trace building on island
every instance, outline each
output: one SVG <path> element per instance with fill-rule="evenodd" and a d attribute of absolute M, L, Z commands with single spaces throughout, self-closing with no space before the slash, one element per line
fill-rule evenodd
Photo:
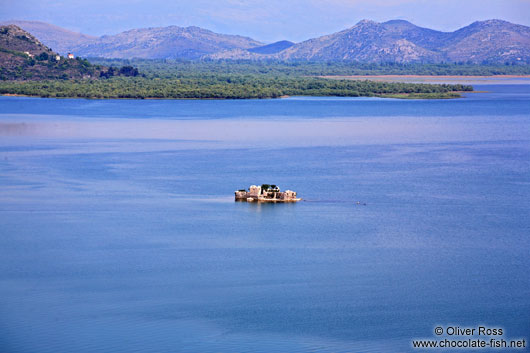
<path fill-rule="evenodd" d="M 289 190 L 282 192 L 278 186 L 266 184 L 262 184 L 261 186 L 251 185 L 248 190 L 243 189 L 235 191 L 235 201 L 260 202 L 296 202 L 301 200 L 301 198 L 297 198 L 297 193 L 293 191 Z"/>
<path fill-rule="evenodd" d="M 67 56 L 68 58 L 69 59 L 74 59 L 74 54 L 70 53 L 69 52 Z"/>

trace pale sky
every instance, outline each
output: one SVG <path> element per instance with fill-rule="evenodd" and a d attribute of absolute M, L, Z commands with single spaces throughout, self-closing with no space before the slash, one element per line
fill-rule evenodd
<path fill-rule="evenodd" d="M 246 35 L 261 41 L 268 42 L 285 39 L 297 42 L 314 37 L 335 32 L 352 26 L 363 18 L 381 22 L 393 19 L 404 19 L 423 27 L 446 31 L 452 31 L 476 21 L 496 18 L 530 26 L 530 0 L 172 0 L 58 0 L 54 1 L 40 0 L 0 0 L 0 21 L 16 19 L 21 20 L 37 20 L 47 22 L 75 31 L 93 35 L 113 34 L 133 28 L 166 26 L 170 25 L 185 26 L 194 25 L 222 33 Z"/>

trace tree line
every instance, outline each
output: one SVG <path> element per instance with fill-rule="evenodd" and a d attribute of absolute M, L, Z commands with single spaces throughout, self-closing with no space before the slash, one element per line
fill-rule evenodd
<path fill-rule="evenodd" d="M 163 60 L 141 59 L 106 59 L 90 58 L 92 63 L 108 66 L 120 66 L 129 65 L 137 68 L 148 77 L 157 78 L 176 78 L 186 76 L 209 74 L 291 76 L 320 76 L 337 75 L 341 76 L 356 75 L 431 75 L 480 76 L 503 75 L 530 75 L 530 65 L 498 64 L 480 65 L 467 63 L 397 63 L 393 62 L 383 63 L 368 63 L 348 61 L 332 61 L 328 62 L 264 60 L 260 61 L 244 60 L 210 60 L 190 61 L 170 59 Z"/>
<path fill-rule="evenodd" d="M 375 97 L 396 96 L 405 97 L 409 96 L 421 98 L 449 98 L 455 97 L 455 92 L 472 90 L 472 86 L 460 85 L 441 85 L 406 83 L 395 83 L 368 81 L 338 80 L 332 80 L 310 77 L 273 77 L 265 75 L 232 75 L 211 74 L 176 78 L 123 77 L 120 76 L 97 80 L 65 80 L 31 81 L 20 82 L 6 81 L 0 82 L 0 94 L 11 94 L 48 97 L 97 98 L 160 98 L 165 99 L 192 98 L 240 99 L 259 98 L 276 98 L 284 96 L 316 96 Z"/>

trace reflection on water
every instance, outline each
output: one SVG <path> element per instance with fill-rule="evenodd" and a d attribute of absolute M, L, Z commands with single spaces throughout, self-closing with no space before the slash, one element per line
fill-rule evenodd
<path fill-rule="evenodd" d="M 485 141 L 498 139 L 513 140 L 525 139 L 530 131 L 530 127 L 525 123 L 527 116 L 514 116 L 508 121 L 501 117 L 452 117 L 450 123 L 444 118 L 423 116 L 421 120 L 411 117 L 393 117 L 388 118 L 374 117 L 370 118 L 330 119 L 313 120 L 309 123 L 298 119 L 291 120 L 287 119 L 271 122 L 250 119 L 243 124 L 237 120 L 201 120 L 197 121 L 179 120 L 172 121 L 162 120 L 139 120 L 109 119 L 105 121 L 80 121 L 69 122 L 52 120 L 44 122 L 29 121 L 20 123 L 8 122 L 0 122 L 0 136 L 9 137 L 18 137 L 76 141 L 89 139 L 106 141 L 119 140 L 151 140 L 146 146 L 157 144 L 162 148 L 168 148 L 166 143 L 182 144 L 191 148 L 205 147 L 212 148 L 233 147 L 302 146 L 326 146 L 372 144 L 477 141 Z M 507 125 L 518 125 L 517 129 L 508 128 L 499 130 L 495 128 L 500 123 Z M 269 131 L 272 123 L 274 127 L 273 132 Z"/>
<path fill-rule="evenodd" d="M 268 213 L 272 216 L 276 215 L 276 213 L 281 212 L 287 212 L 297 207 L 297 203 L 281 203 L 259 202 L 246 202 L 249 206 L 249 212 L 263 213 L 266 217 Z M 274 219 L 275 218 L 271 217 L 272 226 L 274 227 Z M 304 202 L 303 200 L 298 202 Z"/>
<path fill-rule="evenodd" d="M 18 123 L 15 122 L 11 123 L 0 123 L 0 136 L 38 136 L 40 130 L 38 125 L 31 123 Z"/>

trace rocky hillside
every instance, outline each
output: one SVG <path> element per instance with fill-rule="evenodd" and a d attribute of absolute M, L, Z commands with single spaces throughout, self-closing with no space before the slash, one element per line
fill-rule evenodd
<path fill-rule="evenodd" d="M 45 46 L 32 35 L 15 25 L 9 25 L 7 26 L 0 26 L 0 80 L 26 80 L 59 79 L 80 78 L 99 77 L 102 68 L 90 64 L 85 60 L 68 59 L 60 56 L 49 48 Z"/>
<path fill-rule="evenodd" d="M 404 20 L 394 20 L 382 23 L 364 20 L 354 26 L 345 30 L 305 41 L 288 47 L 277 53 L 260 52 L 255 50 L 234 50 L 217 53 L 207 56 L 213 59 L 267 59 L 329 61 L 344 60 L 367 62 L 396 62 L 400 63 L 417 62 L 435 63 L 440 62 L 509 63 L 530 63 L 530 27 L 510 23 L 505 21 L 495 20 L 477 22 L 454 32 L 442 32 L 420 27 Z"/>
<path fill-rule="evenodd" d="M 477 22 L 454 32 L 441 32 L 419 27 L 405 21 L 392 21 L 381 23 L 364 20 L 352 27 L 337 33 L 305 41 L 289 48 L 279 54 L 277 58 L 286 59 L 323 60 L 353 60 L 367 62 L 439 62 L 444 61 L 455 62 L 472 62 L 476 63 L 489 62 L 501 63 L 506 62 L 525 62 L 530 63 L 530 28 L 525 26 L 513 24 L 505 21 L 493 20 Z"/>
<path fill-rule="evenodd" d="M 433 63 L 442 62 L 503 63 L 523 63 L 530 64 L 530 27 L 522 26 L 499 20 L 479 21 L 453 32 L 443 32 L 420 27 L 403 20 L 394 20 L 382 23 L 364 20 L 352 27 L 336 33 L 312 39 L 296 44 L 286 41 L 282 41 L 266 45 L 247 37 L 220 34 L 197 27 L 180 27 L 174 26 L 154 28 L 135 29 L 117 34 L 96 38 L 64 30 L 58 27 L 41 23 L 24 21 L 19 22 L 47 45 L 62 53 L 71 51 L 76 55 L 86 57 L 163 59 L 167 58 L 192 60 L 204 58 L 213 59 L 249 59 L 256 60 L 265 59 L 327 61 L 344 60 L 367 62 L 396 62 L 400 63 L 417 62 Z"/>
<path fill-rule="evenodd" d="M 278 53 L 296 44 L 294 43 L 289 41 L 283 40 L 284 41 L 280 41 L 266 45 L 261 46 L 249 49 L 247 50 L 250 52 L 258 54 L 273 54 Z"/>
<path fill-rule="evenodd" d="M 95 41 L 78 46 L 74 51 L 79 55 L 86 57 L 125 58 L 138 58 L 161 59 L 168 58 L 191 59 L 198 59 L 205 55 L 231 49 L 246 49 L 259 46 L 263 44 L 250 38 L 241 36 L 220 34 L 197 27 L 185 27 L 171 26 L 167 27 L 136 29 L 120 33 L 116 35 L 100 37 Z"/>
<path fill-rule="evenodd" d="M 234 49 L 222 51 L 206 55 L 201 58 L 214 60 L 233 59 L 258 60 L 268 58 L 274 58 L 275 54 L 279 53 L 288 48 L 296 44 L 287 40 L 275 42 L 267 45 L 259 46 L 247 49 Z"/>
<path fill-rule="evenodd" d="M 423 29 L 416 30 L 405 26 L 392 24 L 388 25 L 365 20 L 352 27 L 337 33 L 316 38 L 298 44 L 280 53 L 281 59 L 328 60 L 353 60 L 367 62 L 376 61 L 374 62 L 387 61 L 403 62 L 420 61 L 423 57 L 429 61 L 440 61 L 442 55 L 413 42 L 408 34 L 412 33 L 416 37 L 425 38 L 424 33 L 417 33 Z M 426 35 L 432 34 L 426 31 Z"/>
<path fill-rule="evenodd" d="M 65 55 L 70 52 L 75 52 L 76 48 L 89 42 L 96 40 L 97 37 L 74 32 L 54 25 L 38 21 L 7 21 L 0 24 L 3 25 L 13 24 L 30 33 L 36 37 L 44 44 L 60 54 Z"/>
<path fill-rule="evenodd" d="M 237 49 L 248 49 L 262 46 L 264 44 L 247 37 L 221 34 L 197 27 L 181 27 L 175 26 L 151 28 L 134 29 L 114 35 L 107 35 L 100 37 L 96 37 L 73 32 L 57 26 L 37 21 L 8 21 L 1 24 L 14 24 L 31 33 L 47 46 L 64 55 L 72 51 L 76 56 L 89 57 L 118 58 L 177 59 L 198 59 L 206 55 L 218 52 Z"/>
<path fill-rule="evenodd" d="M 451 33 L 443 49 L 446 54 L 448 59 L 452 61 L 465 61 L 480 62 L 484 61 L 495 62 L 515 62 L 519 61 L 530 63 L 530 27 L 510 23 L 505 21 L 497 20 L 484 21 L 476 22 L 457 31 Z"/>

